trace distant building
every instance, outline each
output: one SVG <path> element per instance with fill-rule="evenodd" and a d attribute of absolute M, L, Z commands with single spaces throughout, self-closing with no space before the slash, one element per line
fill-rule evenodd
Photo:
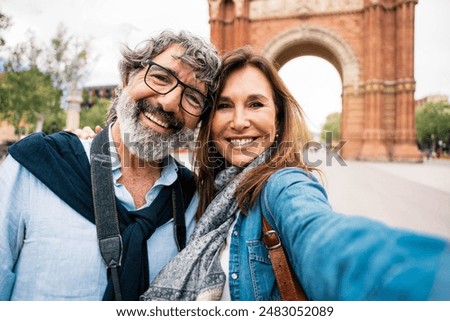
<path fill-rule="evenodd" d="M 83 92 L 87 93 L 88 100 L 87 101 L 83 101 L 82 105 L 83 107 L 88 106 L 88 107 L 92 106 L 93 102 L 92 98 L 97 97 L 95 98 L 100 98 L 113 99 L 117 96 L 116 91 L 117 85 L 104 85 L 100 86 L 87 86 L 83 88 Z"/>
<path fill-rule="evenodd" d="M 448 102 L 449 100 L 449 96 L 440 94 L 432 94 L 434 95 L 429 95 L 424 97 L 420 99 L 415 100 L 415 110 L 423 108 L 424 105 L 429 102 L 442 102 L 440 101 Z"/>

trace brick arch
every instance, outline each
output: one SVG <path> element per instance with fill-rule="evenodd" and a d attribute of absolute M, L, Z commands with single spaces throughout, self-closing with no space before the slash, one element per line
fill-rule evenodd
<path fill-rule="evenodd" d="M 218 49 L 223 52 L 248 44 L 261 53 L 275 60 L 280 66 L 290 60 L 303 55 L 314 55 L 325 59 L 335 66 L 341 77 L 343 87 L 342 96 L 342 114 L 341 139 L 347 142 L 342 152 L 344 157 L 351 159 L 387 161 L 385 160 L 420 162 L 421 158 L 416 143 L 414 100 L 415 83 L 414 76 L 414 10 L 418 0 L 319 0 L 315 1 L 303 0 L 208 0 L 210 17 L 211 39 Z"/>
<path fill-rule="evenodd" d="M 303 55 L 313 55 L 324 59 L 330 62 L 337 70 L 341 77 L 344 86 L 352 86 L 356 89 L 358 88 L 360 71 L 360 67 L 356 56 L 349 45 L 341 38 L 328 29 L 304 25 L 286 31 L 282 33 L 276 38 L 271 41 L 261 50 L 262 54 L 277 62 L 280 67 L 290 60 Z"/>

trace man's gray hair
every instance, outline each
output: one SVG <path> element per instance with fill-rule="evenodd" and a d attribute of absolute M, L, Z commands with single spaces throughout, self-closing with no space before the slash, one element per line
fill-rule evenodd
<path fill-rule="evenodd" d="M 204 83 L 207 89 L 207 95 L 211 97 L 217 86 L 216 78 L 219 71 L 221 60 L 214 46 L 203 39 L 187 31 L 181 31 L 177 34 L 169 30 L 165 30 L 154 37 L 142 42 L 137 48 L 133 50 L 126 46 L 122 48 L 121 52 L 123 56 L 119 63 L 119 68 L 122 84 L 127 84 L 130 78 L 136 74 L 143 68 L 142 63 L 149 59 L 152 59 L 160 54 L 173 44 L 177 44 L 186 50 L 184 54 L 179 58 L 190 67 L 192 68 L 196 76 L 196 79 Z M 109 124 L 117 119 L 115 104 L 115 100 L 108 110 L 106 124 Z"/>

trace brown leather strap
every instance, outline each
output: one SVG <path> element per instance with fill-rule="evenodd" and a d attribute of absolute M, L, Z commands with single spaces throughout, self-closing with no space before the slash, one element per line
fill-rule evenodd
<path fill-rule="evenodd" d="M 307 298 L 296 276 L 293 272 L 287 259 L 278 234 L 270 225 L 264 216 L 262 222 L 263 240 L 266 247 L 269 251 L 269 255 L 272 265 L 277 284 L 279 288 L 281 296 L 284 301 L 305 301 Z"/>

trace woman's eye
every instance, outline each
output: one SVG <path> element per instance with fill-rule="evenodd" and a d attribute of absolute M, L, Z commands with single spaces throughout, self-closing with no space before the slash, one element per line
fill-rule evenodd
<path fill-rule="evenodd" d="M 251 108 L 259 108 L 264 106 L 262 103 L 258 102 L 252 102 L 250 105 Z"/>

